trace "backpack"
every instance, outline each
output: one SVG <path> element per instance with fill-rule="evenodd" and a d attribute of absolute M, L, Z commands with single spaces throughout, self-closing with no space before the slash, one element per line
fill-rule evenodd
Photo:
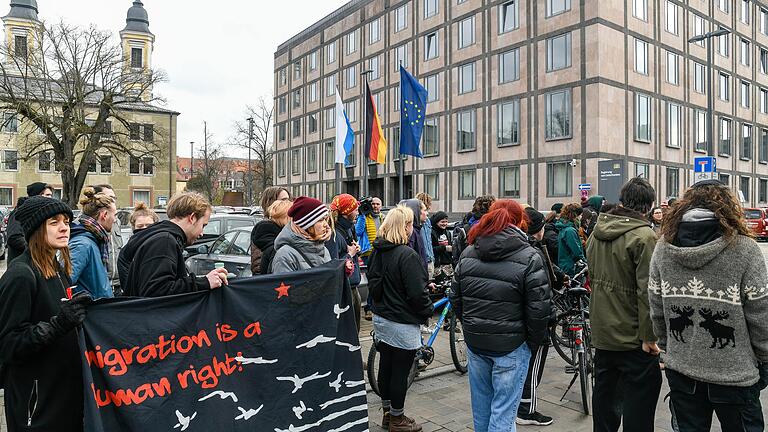
<path fill-rule="evenodd" d="M 467 246 L 467 234 L 464 225 L 460 225 L 462 226 L 458 226 L 454 229 L 452 247 L 452 260 L 454 268 L 458 265 L 459 260 L 463 251 Z"/>

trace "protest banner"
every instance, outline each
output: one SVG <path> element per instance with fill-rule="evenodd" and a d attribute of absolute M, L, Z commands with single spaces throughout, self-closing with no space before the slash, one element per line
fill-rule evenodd
<path fill-rule="evenodd" d="M 340 431 L 363 431 L 368 429 L 366 394 L 360 348 L 351 303 L 351 294 L 340 262 L 332 262 L 321 267 L 287 275 L 272 275 L 231 281 L 229 286 L 211 291 L 158 298 L 134 299 L 115 299 L 97 303 L 90 308 L 80 336 L 85 388 L 85 430 L 94 432 L 123 431 L 254 431 L 299 432 L 307 430 Z"/>

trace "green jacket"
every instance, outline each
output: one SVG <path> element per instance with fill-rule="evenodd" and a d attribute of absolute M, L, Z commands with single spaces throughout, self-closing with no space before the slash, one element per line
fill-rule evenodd
<path fill-rule="evenodd" d="M 639 213 L 619 206 L 610 212 L 601 214 L 594 231 L 587 243 L 587 257 L 591 287 L 590 314 L 592 333 L 592 344 L 597 348 L 610 351 L 629 351 L 641 347 L 643 341 L 654 342 L 658 339 L 654 334 L 650 317 L 648 290 L 649 268 L 657 238 L 647 219 Z"/>
<path fill-rule="evenodd" d="M 575 263 L 580 260 L 584 260 L 584 253 L 581 241 L 576 225 L 569 221 L 561 219 L 556 222 L 555 227 L 559 230 L 558 237 L 558 265 L 565 274 L 572 276 L 575 274 Z"/>

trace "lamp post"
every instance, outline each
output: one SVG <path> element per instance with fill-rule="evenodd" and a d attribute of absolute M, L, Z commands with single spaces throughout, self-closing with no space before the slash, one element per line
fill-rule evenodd
<path fill-rule="evenodd" d="M 194 175 L 194 141 L 190 141 L 191 156 L 190 171 L 190 177 L 191 179 Z"/>
<path fill-rule="evenodd" d="M 713 49 L 712 44 L 712 38 L 730 34 L 730 30 L 722 28 L 700 35 L 694 36 L 687 41 L 690 43 L 696 43 L 706 41 L 707 45 L 707 126 L 707 155 L 711 157 L 714 156 L 713 131 L 713 74 L 712 53 Z"/>
<path fill-rule="evenodd" d="M 249 126 L 248 133 L 248 153 L 247 180 L 247 191 L 248 203 L 249 207 L 253 203 L 252 196 L 252 182 L 251 151 L 253 135 L 254 121 L 253 117 L 246 118 Z"/>

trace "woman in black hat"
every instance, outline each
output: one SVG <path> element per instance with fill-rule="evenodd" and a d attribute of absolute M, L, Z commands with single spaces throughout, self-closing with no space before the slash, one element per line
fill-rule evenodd
<path fill-rule="evenodd" d="M 71 262 L 68 247 L 72 210 L 60 200 L 33 195 L 16 212 L 29 246 L 27 251 L 14 260 L 0 280 L 0 362 L 4 367 L 5 407 L 8 431 L 59 431 L 66 432 L 83 430 L 83 388 L 80 356 L 75 328 L 84 320 L 86 306 L 92 301 L 87 293 L 82 292 L 65 302 L 70 284 Z"/>

